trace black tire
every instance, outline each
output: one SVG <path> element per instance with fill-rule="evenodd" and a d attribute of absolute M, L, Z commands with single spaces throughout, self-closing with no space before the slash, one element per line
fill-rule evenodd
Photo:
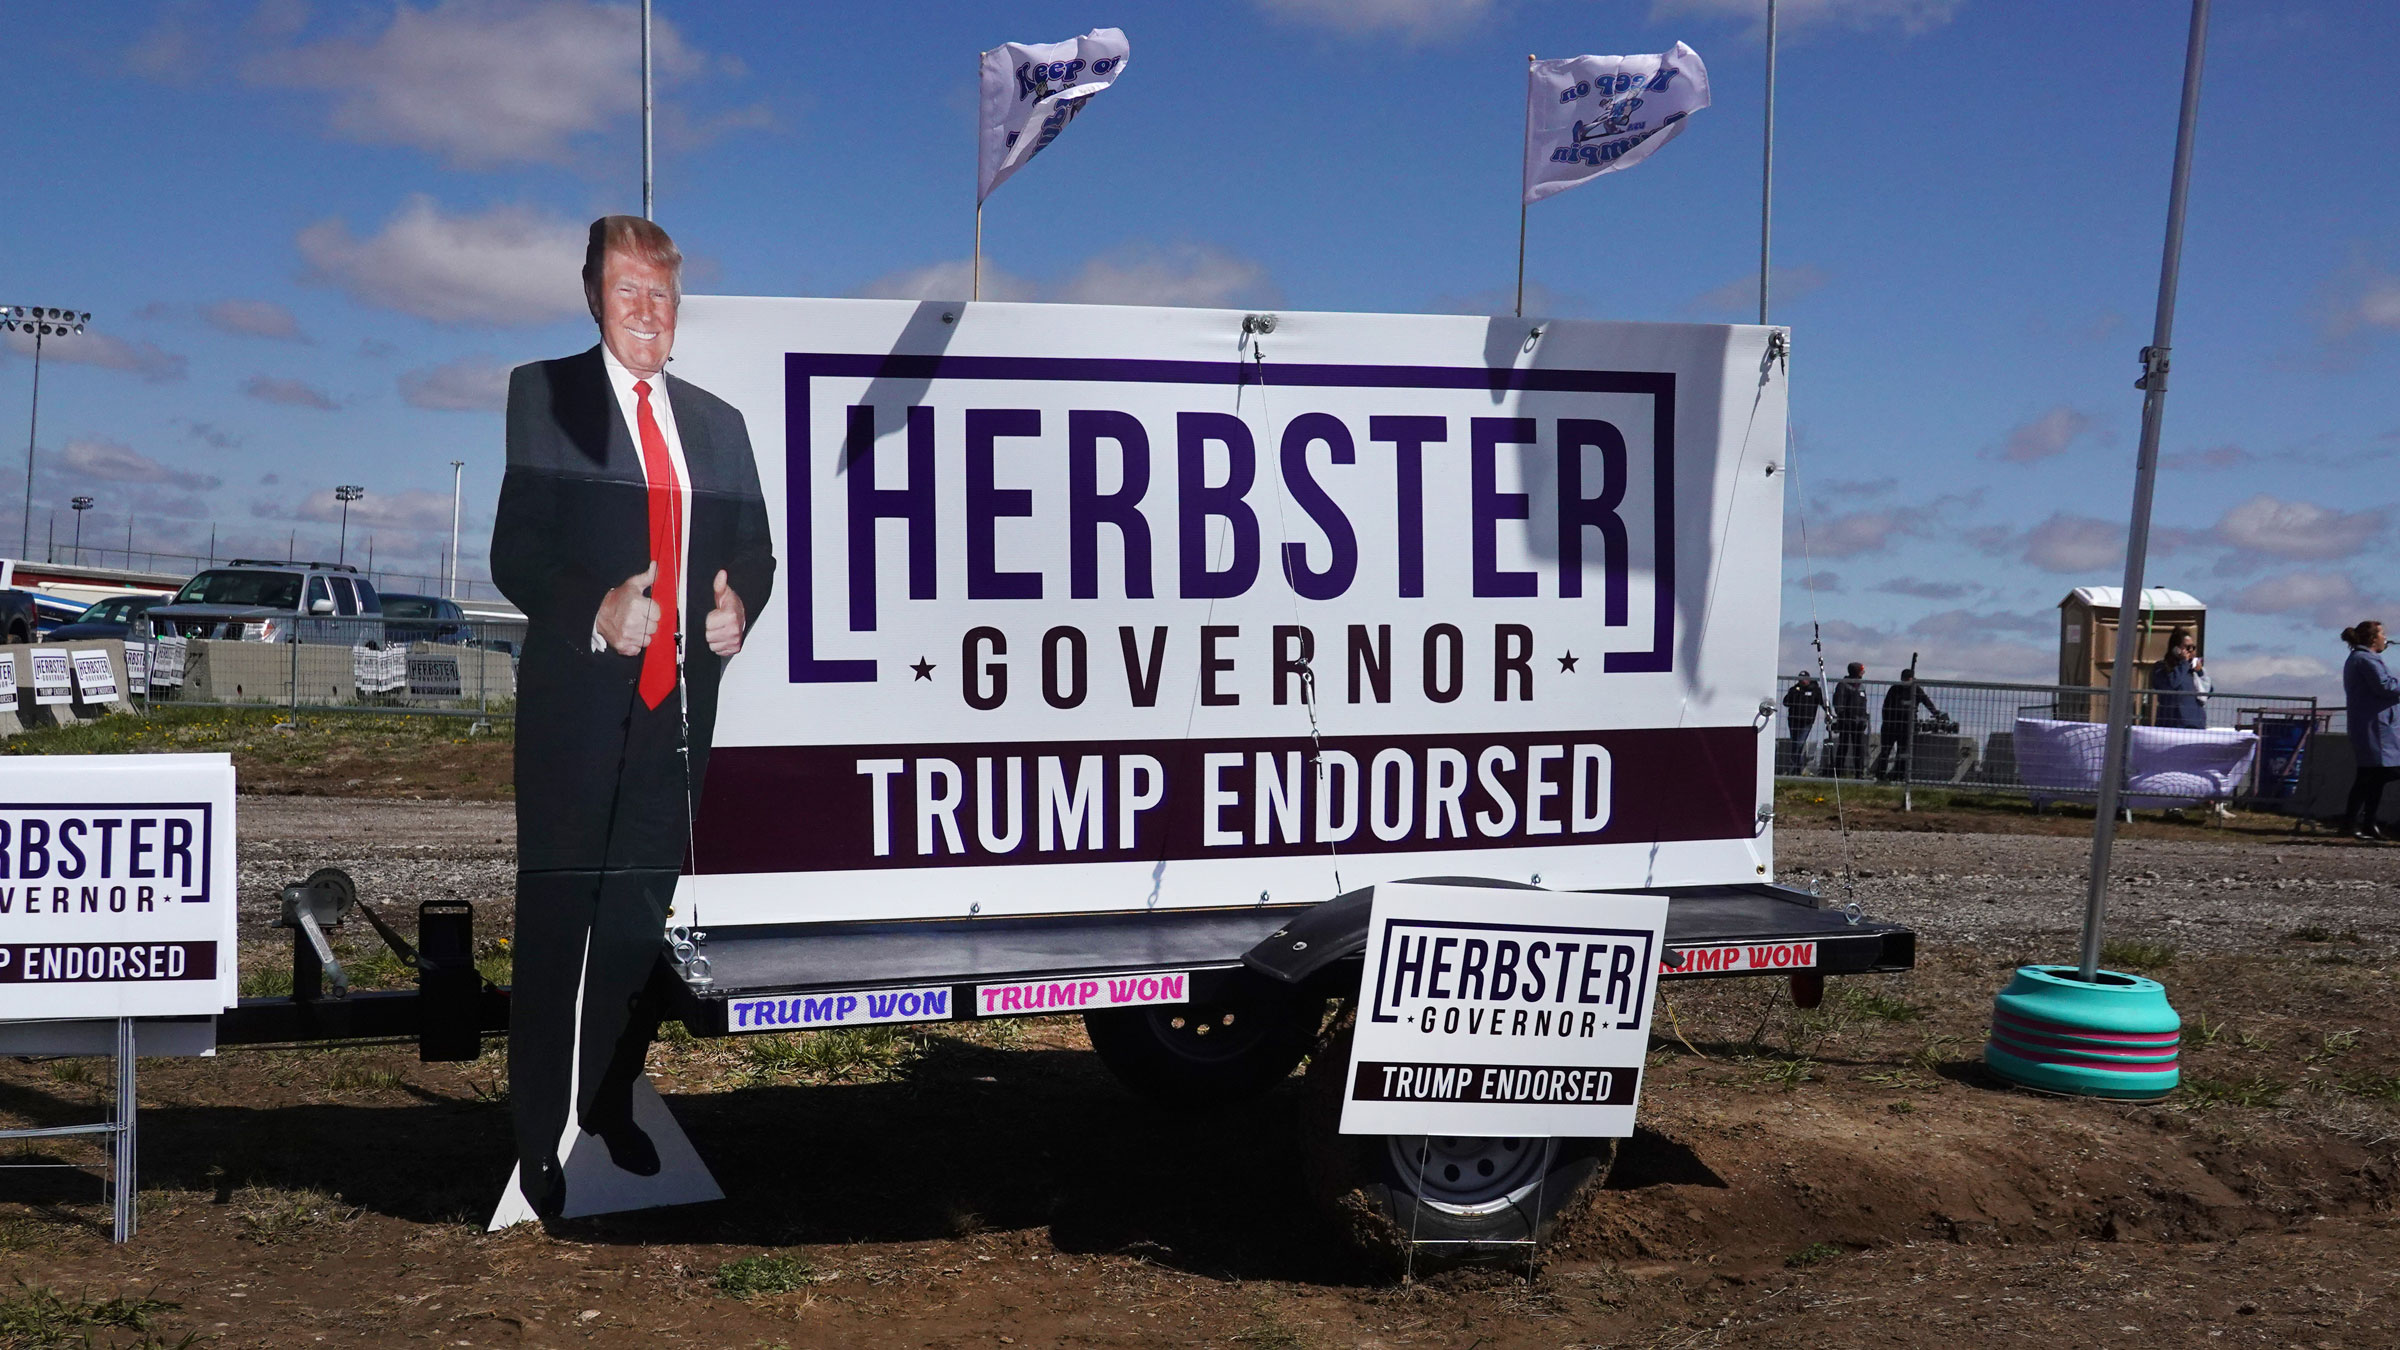
<path fill-rule="evenodd" d="M 1343 1078 L 1350 1062 L 1351 1034 L 1347 1016 L 1337 1022 L 1309 1067 L 1308 1164 L 1311 1187 L 1354 1247 L 1387 1275 L 1424 1274 L 1465 1267 L 1525 1267 L 1554 1232 L 1558 1222 L 1604 1183 L 1615 1154 L 1614 1138 L 1489 1139 L 1340 1134 L 1339 1125 Z"/>
<path fill-rule="evenodd" d="M 1183 1005 L 1090 1011 L 1083 1018 L 1093 1048 L 1118 1079 L 1143 1096 L 1188 1108 L 1231 1104 L 1258 1096 L 1286 1078 L 1316 1044 L 1325 1014 L 1325 1000 L 1258 977 L 1243 977 L 1222 990 Z"/>

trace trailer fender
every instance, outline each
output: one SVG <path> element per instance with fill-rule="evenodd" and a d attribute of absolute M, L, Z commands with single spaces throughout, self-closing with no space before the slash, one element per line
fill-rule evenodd
<path fill-rule="evenodd" d="M 1351 891 L 1297 913 L 1288 922 L 1244 953 L 1242 960 L 1248 970 L 1289 985 L 1305 985 L 1336 964 L 1360 956 L 1368 939 L 1374 886 Z M 1444 876 L 1407 879 L 1407 884 L 1538 890 L 1542 888 L 1525 883 L 1473 877 Z"/>

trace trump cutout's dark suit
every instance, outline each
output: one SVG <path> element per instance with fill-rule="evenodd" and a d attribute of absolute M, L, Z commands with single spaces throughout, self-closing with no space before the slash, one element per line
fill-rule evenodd
<path fill-rule="evenodd" d="M 597 346 L 581 355 L 521 366 L 512 371 L 507 410 L 507 466 L 492 538 L 492 579 L 529 619 L 520 668 L 515 773 L 519 867 L 510 1042 L 511 1094 L 524 1194 L 537 1210 L 554 1207 L 564 1188 L 556 1163 L 571 1104 L 583 1130 L 602 1136 L 620 1167 L 658 1166 L 629 1117 L 630 1093 L 661 1011 L 646 989 L 659 972 L 664 930 L 711 744 L 723 659 L 703 635 L 720 570 L 753 622 L 769 602 L 774 570 L 771 539 L 744 418 L 731 405 L 669 373 L 661 376 L 689 479 L 687 550 L 678 591 L 684 658 L 678 687 L 653 709 L 636 695 L 642 658 L 594 648 L 595 617 L 607 592 L 650 566 L 648 497 L 641 457 Z"/>

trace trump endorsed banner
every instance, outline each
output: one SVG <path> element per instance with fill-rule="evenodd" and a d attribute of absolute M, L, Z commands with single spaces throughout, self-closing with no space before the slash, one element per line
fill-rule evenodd
<path fill-rule="evenodd" d="M 1624 1137 L 1633 1131 L 1667 906 L 1664 896 L 1556 895 L 1525 890 L 1401 884 L 1376 887 L 1340 1131 L 1344 1133 L 1497 1136 Z"/>
<path fill-rule="evenodd" d="M 233 768 L 226 754 L 24 757 L 0 760 L 0 1021 L 214 1014 L 237 1003 Z"/>
<path fill-rule="evenodd" d="M 1268 332 L 1227 310 L 688 298 L 676 366 L 743 413 L 770 513 L 780 576 L 725 679 L 678 921 L 757 923 L 1318 901 L 1364 884 L 1428 874 L 1489 876 L 1574 888 L 1755 880 L 1773 865 L 1762 814 L 1779 572 L 1785 382 L 1765 328 L 1346 314 L 1278 314 Z"/>

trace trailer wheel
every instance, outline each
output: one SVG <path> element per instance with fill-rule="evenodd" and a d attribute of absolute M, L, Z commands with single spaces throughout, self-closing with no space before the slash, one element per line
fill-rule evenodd
<path fill-rule="evenodd" d="M 1351 1033 L 1345 1017 L 1312 1061 L 1309 1072 L 1308 1167 L 1312 1188 L 1355 1248 L 1388 1274 L 1429 1273 L 1469 1266 L 1524 1266 L 1553 1234 L 1560 1219 L 1604 1182 L 1615 1152 L 1615 1139 L 1344 1135 L 1338 1132 L 1343 1078 L 1349 1065 Z"/>
<path fill-rule="evenodd" d="M 1145 1096 L 1186 1107 L 1229 1104 L 1261 1094 L 1289 1075 L 1315 1044 L 1325 1015 L 1325 1001 L 1258 980 L 1243 980 L 1221 992 L 1182 1005 L 1091 1011 L 1083 1015 L 1092 1048 L 1120 1081 Z"/>

